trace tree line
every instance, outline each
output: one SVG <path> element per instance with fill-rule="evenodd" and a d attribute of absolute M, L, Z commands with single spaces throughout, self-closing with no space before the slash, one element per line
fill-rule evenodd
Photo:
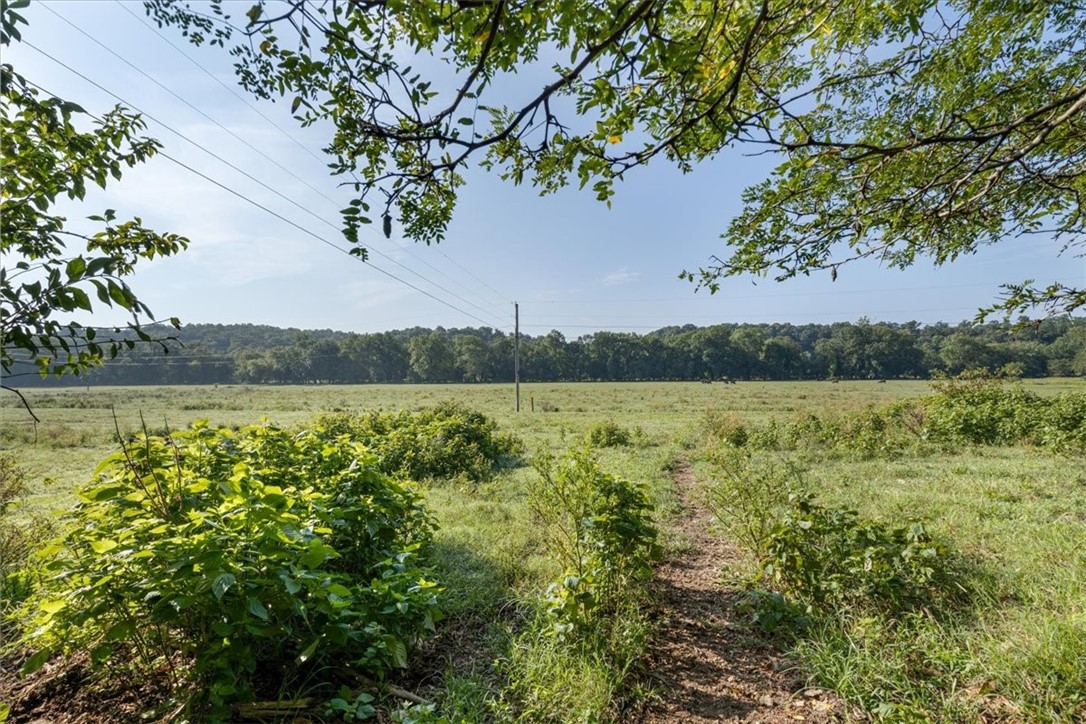
<path fill-rule="evenodd" d="M 1026 377 L 1086 375 L 1086 318 L 1048 319 L 1016 330 L 1010 323 L 971 324 L 873 323 L 865 320 L 830 324 L 724 324 L 705 327 L 690 325 L 666 327 L 646 334 L 603 331 L 569 340 L 559 331 L 520 338 L 521 378 L 526 381 L 746 380 L 865 379 L 912 379 L 976 368 L 998 369 L 1009 366 Z M 364 334 L 251 325 L 191 324 L 180 330 L 147 328 L 153 334 L 174 336 L 163 345 L 141 344 L 81 376 L 41 379 L 30 364 L 20 364 L 19 386 L 155 384 L 300 384 L 506 382 L 513 381 L 514 336 L 489 328 L 415 328 Z"/>

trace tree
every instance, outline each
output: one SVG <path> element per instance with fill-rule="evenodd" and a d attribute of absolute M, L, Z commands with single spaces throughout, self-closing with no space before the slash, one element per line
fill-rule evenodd
<path fill-rule="evenodd" d="M 141 340 L 153 341 L 140 325 L 154 316 L 123 280 L 140 260 L 177 253 L 187 245 L 187 239 L 173 234 L 159 234 L 144 227 L 139 217 L 119 223 L 113 210 L 89 217 L 100 229 L 88 234 L 69 229 L 65 217 L 50 212 L 59 197 L 83 200 L 88 181 L 104 188 L 109 178 L 120 179 L 123 169 L 148 160 L 160 149 L 157 141 L 137 136 L 144 126 L 139 117 L 118 106 L 94 121 L 91 131 L 78 131 L 74 119 L 89 115 L 74 103 L 48 95 L 5 63 L 0 68 L 0 136 L 3 140 L 2 195 L 0 202 L 0 251 L 5 261 L 0 273 L 0 370 L 5 379 L 17 374 L 81 374 Z M 107 334 L 62 317 L 93 310 L 92 293 L 102 305 L 119 307 L 131 313 L 127 336 L 118 328 Z M 19 0 L 0 6 L 0 46 L 21 39 L 18 25 L 26 22 L 16 11 L 29 3 Z M 83 249 L 73 253 L 67 246 L 74 241 Z"/>
<path fill-rule="evenodd" d="M 332 122 L 336 131 L 329 147 L 335 172 L 350 175 L 358 197 L 345 212 L 345 233 L 353 241 L 377 197 L 387 232 L 395 213 L 407 236 L 427 242 L 442 240 L 468 165 L 475 163 L 519 184 L 527 179 L 547 194 L 575 180 L 606 202 L 627 172 L 665 158 L 684 171 L 736 144 L 758 144 L 780 161 L 770 178 L 746 190 L 743 210 L 723 235 L 733 251 L 687 277 L 714 290 L 723 276 L 753 273 L 782 279 L 827 269 L 834 278 L 844 263 L 868 256 L 902 268 L 925 258 L 942 265 L 1010 236 L 1051 232 L 1072 252 L 1084 245 L 1086 182 L 1086 10 L 1072 0 L 903 0 L 891 3 L 868 0 L 602 0 L 593 3 L 564 0 L 296 0 L 283 6 L 258 1 L 235 32 L 221 0 L 205 15 L 181 0 L 145 0 L 158 23 L 178 26 L 196 43 L 232 44 L 241 84 L 260 97 L 287 96 L 300 123 Z M 996 309 L 1068 312 L 1086 306 L 1086 291 L 1060 284 L 1037 288 L 1026 282 L 1010 285 Z M 512 99 L 502 78 L 527 67 L 545 75 L 537 90 Z"/>
<path fill-rule="evenodd" d="M 407 346 L 410 362 L 410 372 L 419 382 L 451 382 L 457 380 L 457 372 L 453 347 L 444 330 L 440 327 L 428 334 L 412 337 Z"/>

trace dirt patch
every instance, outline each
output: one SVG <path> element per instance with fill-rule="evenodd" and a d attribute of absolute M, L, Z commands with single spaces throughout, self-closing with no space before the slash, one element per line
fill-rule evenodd
<path fill-rule="evenodd" d="M 145 672 L 139 677 L 94 675 L 85 657 L 77 656 L 52 661 L 30 676 L 20 677 L 18 673 L 23 663 L 21 655 L 10 654 L 0 659 L 0 700 L 11 705 L 10 721 L 38 724 L 86 724 L 102 722 L 137 722 L 172 721 L 176 712 L 162 711 L 163 695 L 168 689 L 165 675 L 160 672 Z M 158 707 L 157 715 L 148 713 Z"/>
<path fill-rule="evenodd" d="M 648 674 L 660 691 L 657 699 L 648 708 L 641 720 L 644 724 L 719 722 L 824 722 L 844 720 L 846 706 L 830 692 L 808 687 L 806 679 L 772 642 L 747 625 L 737 607 L 743 592 L 721 584 L 722 570 L 740 557 L 735 545 L 710 534 L 711 516 L 699 501 L 695 489 L 696 482 L 690 464 L 682 460 L 673 467 L 673 476 L 683 509 L 678 526 L 690 547 L 666 560 L 657 568 L 654 585 L 660 620 Z"/>

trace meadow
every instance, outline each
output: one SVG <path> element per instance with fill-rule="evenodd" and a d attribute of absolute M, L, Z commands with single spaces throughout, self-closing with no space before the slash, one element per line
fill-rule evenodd
<path fill-rule="evenodd" d="M 832 448 L 766 446 L 757 456 L 790 463 L 819 504 L 858 511 L 860 518 L 896 526 L 919 521 L 952 555 L 959 594 L 954 606 L 878 612 L 850 604 L 803 616 L 804 624 L 765 631 L 748 621 L 751 636 L 790 657 L 810 683 L 833 690 L 848 703 L 847 716 L 891 720 L 1076 721 L 1086 717 L 1086 472 L 1081 452 L 1055 452 L 1032 444 L 910 447 L 872 455 L 852 454 L 847 444 Z M 523 384 L 520 413 L 514 411 L 512 385 L 94 387 L 28 391 L 27 398 L 41 422 L 33 425 L 13 395 L 0 400 L 0 446 L 27 471 L 31 492 L 8 513 L 22 520 L 56 520 L 120 436 L 181 429 L 200 419 L 231 427 L 266 420 L 280 426 L 300 425 L 323 413 L 421 409 L 452 401 L 483 413 L 524 442 L 525 458 L 582 447 L 591 428 L 607 422 L 627 434 L 628 443 L 598 448 L 601 469 L 647 486 L 665 555 L 680 556 L 689 545 L 675 524 L 684 513 L 672 474 L 676 460 L 689 461 L 706 496 L 723 476 L 721 425 L 755 431 L 812 415 L 844 420 L 860 417 L 866 410 L 931 394 L 931 385 L 922 381 L 819 382 Z M 651 600 L 639 601 L 621 640 L 571 649 L 530 626 L 550 585 L 563 571 L 549 549 L 528 495 L 540 476 L 531 465 L 521 463 L 478 485 L 464 480 L 422 485 L 426 505 L 437 521 L 432 574 L 445 588 L 441 603 L 446 615 L 435 637 L 423 645 L 399 683 L 427 694 L 447 721 L 584 721 L 637 719 L 654 698 L 668 696 L 645 670 L 654 630 Z M 753 555 L 720 571 L 721 591 L 749 588 L 758 563 Z M 1081 379 L 1026 380 L 1024 388 L 1043 397 L 1086 391 Z"/>

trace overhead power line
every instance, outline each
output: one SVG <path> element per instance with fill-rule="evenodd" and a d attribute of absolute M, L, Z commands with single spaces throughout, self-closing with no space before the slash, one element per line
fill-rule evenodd
<path fill-rule="evenodd" d="M 308 155 L 323 164 L 326 160 L 314 153 L 309 147 L 302 143 L 292 134 L 284 129 L 258 107 L 236 91 L 232 86 L 224 82 L 220 78 L 172 41 L 164 34 L 131 9 L 121 0 L 114 0 L 116 5 L 167 44 L 221 87 L 263 119 L 267 123 Z M 409 249 L 401 247 L 407 254 L 449 281 L 472 294 L 478 294 L 475 290 L 463 284 Z M 498 296 L 498 304 L 507 305 L 507 296 L 495 291 L 492 287 L 469 270 L 449 257 L 443 251 L 437 250 L 445 259 L 462 270 L 474 280 Z M 351 175 L 358 182 L 357 177 L 352 170 Z"/>
<path fill-rule="evenodd" d="M 271 163 L 327 201 L 335 208 L 339 205 L 320 189 L 314 186 L 211 116 L 176 92 L 45 4 L 46 9 L 69 26 L 188 107 Z M 28 42 L 26 44 L 85 80 L 91 83 L 107 94 L 158 123 L 171 132 L 198 147 L 252 180 L 338 231 L 340 230 L 324 218 L 270 187 L 204 147 L 128 101 L 123 99 L 47 53 Z M 369 245 L 369 251 L 425 281 L 443 292 L 484 313 L 492 313 L 437 283 Z M 445 277 L 470 293 L 475 293 L 416 255 L 407 250 L 408 254 L 432 270 Z M 181 53 L 211 77 L 216 77 L 185 54 Z M 244 101 L 240 96 L 216 78 L 216 82 L 225 87 L 236 97 Z M 281 132 L 286 133 L 263 114 L 257 111 L 264 118 Z M 287 134 L 295 144 L 302 145 L 295 139 Z M 312 157 L 312 152 L 302 146 Z M 164 36 L 154 31 L 164 40 Z"/>
<path fill-rule="evenodd" d="M 126 100 L 62 61 L 28 41 L 23 41 L 26 46 L 34 50 L 120 102 L 145 116 L 256 183 L 272 193 L 338 231 L 337 227 L 284 194 L 273 188 L 227 160 Z M 233 189 L 160 150 L 160 155 L 180 166 L 268 213 L 327 245 L 362 261 L 348 250 L 332 242 Z M 488 326 L 505 329 L 508 325 L 496 325 L 467 312 L 370 262 L 363 261 L 369 266 L 391 278 Z M 370 251 L 413 274 L 438 289 L 487 315 L 491 312 L 478 306 L 377 250 L 371 247 Z M 37 84 L 31 84 L 45 92 L 54 95 Z"/>
<path fill-rule="evenodd" d="M 364 261 L 349 250 L 331 241 L 256 201 L 223 183 L 160 150 L 159 155 L 188 171 L 298 230 L 308 236 L 360 262 L 386 276 L 463 315 L 490 327 L 504 328 L 500 325 L 495 325 L 450 303 L 372 263 Z M 50 91 L 37 84 L 27 81 L 31 85 L 48 94 L 54 96 Z M 27 42 L 27 45 L 47 56 L 52 57 Z M 100 117 L 87 113 L 92 118 L 101 121 Z"/>

